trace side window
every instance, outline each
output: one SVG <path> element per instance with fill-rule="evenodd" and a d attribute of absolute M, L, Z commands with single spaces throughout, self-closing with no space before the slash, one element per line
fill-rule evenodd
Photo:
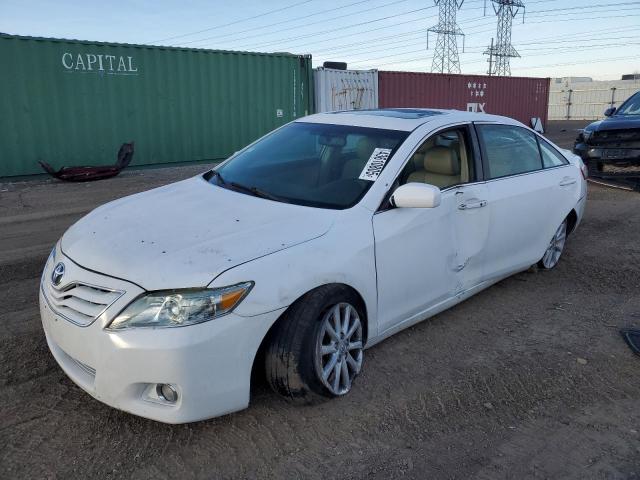
<path fill-rule="evenodd" d="M 413 182 L 426 183 L 439 187 L 441 190 L 454 185 L 466 183 L 475 179 L 473 156 L 467 128 L 460 127 L 438 133 L 428 138 L 417 150 L 408 161 L 399 178 L 399 185 Z"/>
<path fill-rule="evenodd" d="M 540 151 L 542 156 L 543 167 L 547 168 L 569 164 L 566 158 L 552 146 L 542 138 L 538 137 L 540 147 Z"/>
<path fill-rule="evenodd" d="M 540 153 L 535 135 L 531 132 L 521 127 L 506 125 L 479 124 L 477 129 L 482 146 L 487 169 L 484 176 L 488 179 L 492 179 L 534 171 L 542 169 Z"/>

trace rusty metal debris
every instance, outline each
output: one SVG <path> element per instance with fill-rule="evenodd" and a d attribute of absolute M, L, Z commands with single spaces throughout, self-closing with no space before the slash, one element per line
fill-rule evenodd
<path fill-rule="evenodd" d="M 42 168 L 50 175 L 61 180 L 76 182 L 97 180 L 109 178 L 117 175 L 130 164 L 134 153 L 134 142 L 123 143 L 118 152 L 117 156 L 117 160 L 114 165 L 92 166 L 81 166 L 63 167 L 56 171 L 46 162 L 39 162 Z"/>

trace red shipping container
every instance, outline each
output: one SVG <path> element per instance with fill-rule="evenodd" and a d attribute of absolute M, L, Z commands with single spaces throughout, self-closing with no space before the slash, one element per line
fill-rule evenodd
<path fill-rule="evenodd" d="M 379 108 L 405 107 L 453 109 L 502 115 L 516 119 L 529 126 L 533 117 L 540 118 L 544 127 L 547 123 L 550 78 L 508 77 L 407 72 L 379 71 Z"/>

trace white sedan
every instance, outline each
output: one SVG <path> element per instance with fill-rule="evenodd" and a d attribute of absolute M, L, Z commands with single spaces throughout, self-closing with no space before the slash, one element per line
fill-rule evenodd
<path fill-rule="evenodd" d="M 272 389 L 290 399 L 306 403 L 347 394 L 364 365 L 365 348 L 461 301 L 504 278 L 538 264 L 541 269 L 552 269 L 560 259 L 566 238 L 580 223 L 586 200 L 585 170 L 580 158 L 559 148 L 517 121 L 497 116 L 444 110 L 390 109 L 319 114 L 296 120 L 259 139 L 204 175 L 110 202 L 87 215 L 65 233 L 49 257 L 41 280 L 40 307 L 43 326 L 52 355 L 73 381 L 101 402 L 137 415 L 169 423 L 190 422 L 229 413 L 249 406 L 251 369 L 264 369 Z"/>

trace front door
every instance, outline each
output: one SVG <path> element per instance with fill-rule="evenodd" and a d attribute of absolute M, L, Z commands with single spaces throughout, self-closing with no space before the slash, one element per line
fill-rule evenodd
<path fill-rule="evenodd" d="M 454 294 L 456 283 L 454 252 L 452 248 L 454 238 L 451 217 L 452 211 L 456 208 L 454 191 L 443 192 L 441 204 L 434 208 L 394 208 L 376 213 L 373 217 L 378 293 L 378 312 L 379 332 L 383 333 L 387 330 L 422 313 L 430 307 L 448 299 Z"/>
<path fill-rule="evenodd" d="M 478 160 L 468 125 L 444 128 L 429 136 L 409 159 L 395 183 L 395 187 L 406 183 L 419 182 L 438 186 L 441 191 L 441 204 L 434 208 L 392 208 L 377 212 L 372 219 L 376 245 L 376 262 L 378 289 L 378 314 L 380 334 L 406 321 L 410 321 L 454 297 L 483 280 L 483 254 L 487 239 L 489 218 L 486 202 L 486 185 L 477 182 Z"/>

